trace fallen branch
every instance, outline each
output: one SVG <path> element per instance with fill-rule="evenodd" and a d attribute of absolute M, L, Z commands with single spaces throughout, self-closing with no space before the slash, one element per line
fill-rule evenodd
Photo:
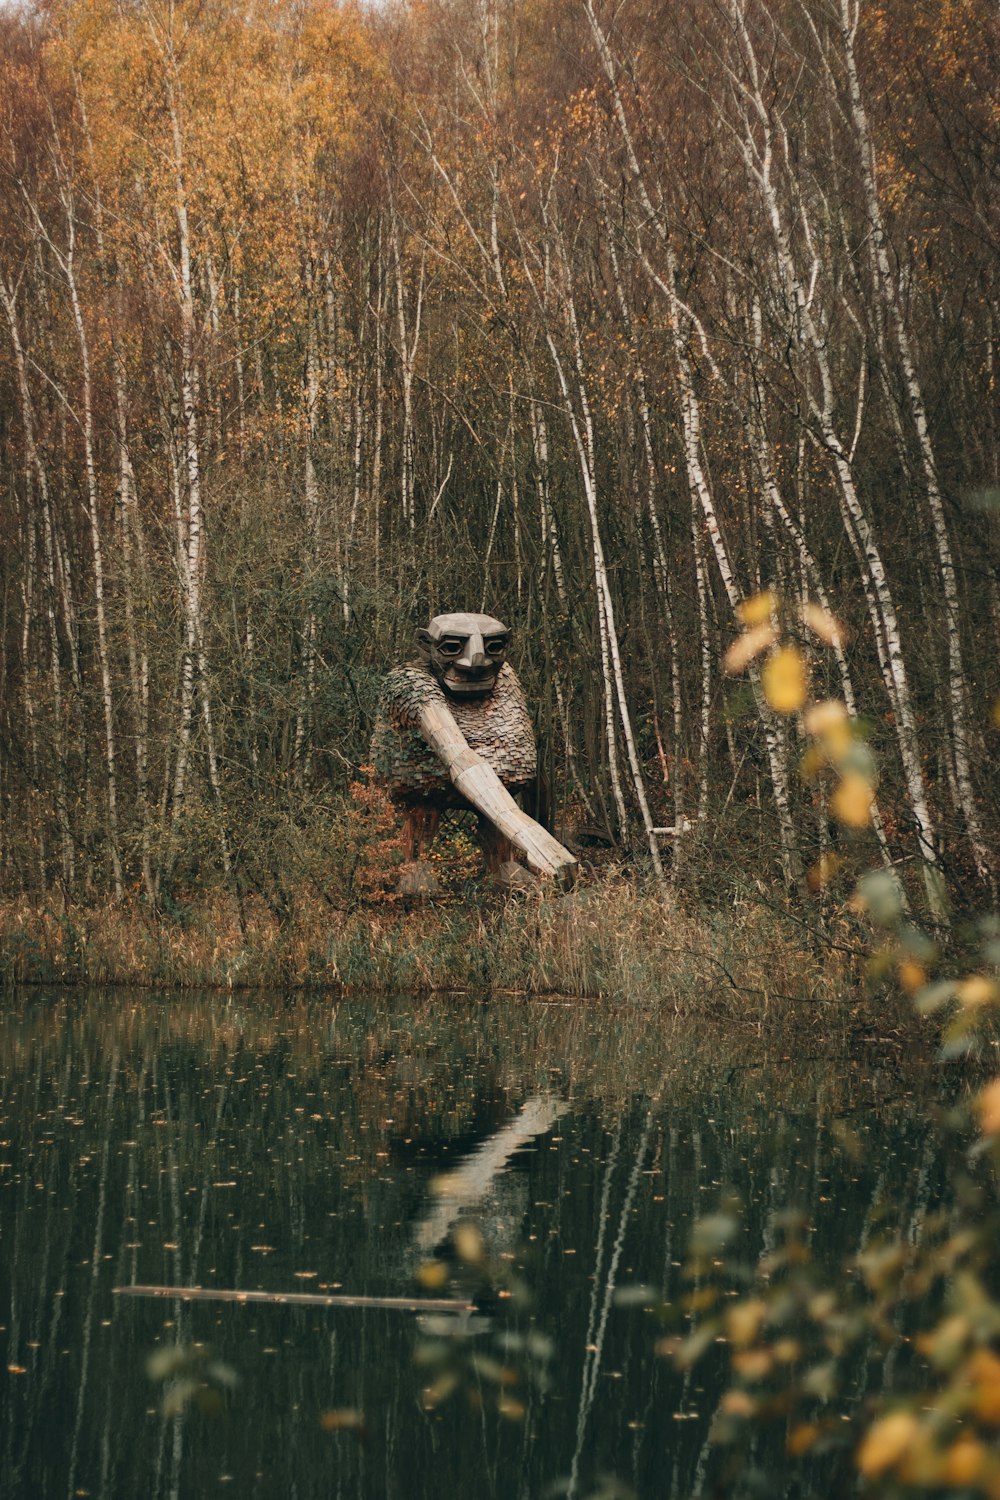
<path fill-rule="evenodd" d="M 243 1304 L 293 1305 L 323 1307 L 366 1308 L 419 1312 L 470 1312 L 476 1310 L 474 1304 L 450 1298 L 410 1298 L 402 1297 L 288 1292 L 246 1291 L 231 1289 L 153 1285 L 127 1285 L 113 1288 L 114 1295 L 179 1299 L 185 1301 L 217 1301 Z"/>

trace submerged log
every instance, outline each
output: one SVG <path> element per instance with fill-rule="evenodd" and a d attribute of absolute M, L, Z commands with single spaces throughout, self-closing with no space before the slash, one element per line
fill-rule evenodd
<path fill-rule="evenodd" d="M 476 1310 L 474 1304 L 451 1298 L 409 1298 L 403 1297 L 289 1292 L 246 1291 L 235 1289 L 132 1284 L 113 1288 L 114 1295 L 245 1304 L 294 1305 L 301 1306 L 382 1309 L 422 1313 L 431 1312 L 447 1312 L 464 1313 Z"/>

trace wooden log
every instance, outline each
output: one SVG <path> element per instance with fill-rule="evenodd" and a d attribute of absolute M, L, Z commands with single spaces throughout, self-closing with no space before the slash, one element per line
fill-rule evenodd
<path fill-rule="evenodd" d="M 448 1298 L 413 1298 L 339 1294 L 322 1294 L 291 1292 L 276 1293 L 257 1290 L 245 1291 L 234 1289 L 133 1284 L 113 1288 L 114 1295 L 175 1299 L 186 1301 L 209 1301 L 245 1304 L 292 1305 L 356 1309 L 367 1308 L 419 1312 L 470 1312 L 476 1310 L 474 1304 Z"/>
<path fill-rule="evenodd" d="M 538 874 L 569 883 L 575 876 L 577 862 L 572 854 L 518 806 L 493 769 L 470 747 L 449 709 L 441 702 L 432 700 L 420 706 L 419 719 L 421 731 L 440 759 L 457 791 L 526 857 L 529 867 Z"/>

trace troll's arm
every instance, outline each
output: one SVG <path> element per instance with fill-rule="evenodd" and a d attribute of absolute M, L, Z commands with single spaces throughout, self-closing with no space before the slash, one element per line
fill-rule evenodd
<path fill-rule="evenodd" d="M 439 758 L 451 781 L 461 795 L 524 854 L 530 868 L 540 874 L 569 884 L 575 876 L 577 863 L 573 855 L 518 806 L 493 769 L 470 747 L 446 704 L 437 698 L 420 704 L 418 721 L 421 733 Z"/>

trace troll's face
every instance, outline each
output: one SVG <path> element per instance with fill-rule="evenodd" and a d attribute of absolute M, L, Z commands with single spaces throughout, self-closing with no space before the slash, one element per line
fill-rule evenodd
<path fill-rule="evenodd" d="M 493 617 L 481 614 L 454 613 L 436 616 L 426 628 L 417 632 L 421 656 L 447 693 L 456 697 L 482 696 L 491 693 L 506 656 L 509 628 Z"/>

